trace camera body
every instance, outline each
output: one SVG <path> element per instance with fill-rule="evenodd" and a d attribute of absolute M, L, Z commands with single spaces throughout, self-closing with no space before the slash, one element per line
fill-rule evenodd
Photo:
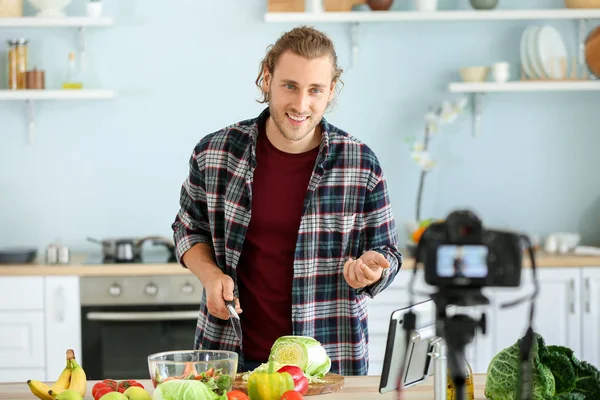
<path fill-rule="evenodd" d="M 495 230 L 485 229 L 480 219 L 472 212 L 465 210 L 451 212 L 445 221 L 432 223 L 424 232 L 419 242 L 419 257 L 424 265 L 426 283 L 440 288 L 440 290 L 477 289 L 485 287 L 520 287 L 523 251 L 521 243 L 521 237 L 515 233 Z"/>

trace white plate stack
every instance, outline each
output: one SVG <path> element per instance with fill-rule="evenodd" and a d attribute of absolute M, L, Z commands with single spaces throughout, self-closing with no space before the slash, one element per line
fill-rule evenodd
<path fill-rule="evenodd" d="M 520 55 L 523 72 L 528 79 L 537 80 L 558 80 L 567 78 L 567 74 L 568 56 L 565 44 L 561 34 L 557 29 L 549 25 L 537 26 L 539 25 L 532 25 L 525 29 L 521 37 L 520 48 Z"/>

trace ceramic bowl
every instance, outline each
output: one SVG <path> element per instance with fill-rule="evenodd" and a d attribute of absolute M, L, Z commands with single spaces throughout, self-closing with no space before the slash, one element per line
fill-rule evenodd
<path fill-rule="evenodd" d="M 461 68 L 459 72 L 462 80 L 465 82 L 483 82 L 487 79 L 489 72 L 490 68 L 485 66 L 474 66 L 472 67 L 467 67 Z"/>

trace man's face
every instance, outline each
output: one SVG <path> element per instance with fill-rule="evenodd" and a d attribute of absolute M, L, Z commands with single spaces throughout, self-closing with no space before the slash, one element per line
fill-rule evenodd
<path fill-rule="evenodd" d="M 329 102 L 333 98 L 335 84 L 332 80 L 333 72 L 332 60 L 327 56 L 320 58 L 309 60 L 288 51 L 281 55 L 273 73 L 265 72 L 262 89 L 270 93 L 270 100 L 269 107 L 272 120 L 285 138 L 292 141 L 299 141 L 312 133 L 321 120 Z"/>

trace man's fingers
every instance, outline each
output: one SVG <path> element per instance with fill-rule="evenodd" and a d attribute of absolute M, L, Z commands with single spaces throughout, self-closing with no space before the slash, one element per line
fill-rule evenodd
<path fill-rule="evenodd" d="M 353 260 L 348 266 L 348 270 L 347 272 L 348 278 L 347 280 L 350 285 L 350 286 L 354 287 L 356 283 L 356 275 L 354 271 L 354 266 L 356 262 L 356 260 Z"/>
<path fill-rule="evenodd" d="M 365 286 L 372 283 L 373 282 L 377 279 L 377 275 L 375 271 L 367 266 L 363 263 L 358 272 L 357 270 L 357 276 L 360 282 Z"/>
<path fill-rule="evenodd" d="M 235 301 L 235 308 L 237 313 L 239 314 L 243 312 L 242 308 L 241 310 L 240 302 L 238 298 L 236 298 Z"/>
<path fill-rule="evenodd" d="M 390 267 L 390 263 L 384 255 L 378 252 L 377 253 L 378 255 L 377 260 L 377 264 L 381 267 L 385 269 Z"/>
<path fill-rule="evenodd" d="M 223 292 L 223 299 L 229 301 L 234 300 L 233 289 L 234 291 L 234 285 L 233 281 L 230 277 L 226 276 L 222 276 L 224 277 L 221 280 L 222 287 L 223 289 L 222 294 Z"/>

